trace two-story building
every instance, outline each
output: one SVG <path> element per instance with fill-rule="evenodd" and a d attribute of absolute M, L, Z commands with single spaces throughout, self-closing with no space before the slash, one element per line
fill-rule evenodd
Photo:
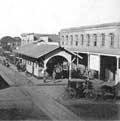
<path fill-rule="evenodd" d="M 25 33 L 21 34 L 22 41 L 21 42 L 21 46 L 22 46 L 33 43 L 33 42 L 37 41 L 41 42 L 39 41 L 43 42 L 41 41 L 46 42 L 50 42 L 59 43 L 59 39 L 60 40 L 58 35 L 54 34 L 44 34 L 30 33 Z"/>
<path fill-rule="evenodd" d="M 71 51 L 78 53 L 79 55 L 83 57 L 83 59 L 79 61 L 76 62 L 82 64 L 83 64 L 90 69 L 95 70 L 97 73 L 98 78 L 102 79 L 103 80 L 113 80 L 120 81 L 120 63 L 119 65 L 120 59 L 120 23 L 106 23 L 108 24 L 103 24 L 90 26 L 86 26 L 78 27 L 63 29 L 60 32 L 60 45 L 70 50 Z"/>

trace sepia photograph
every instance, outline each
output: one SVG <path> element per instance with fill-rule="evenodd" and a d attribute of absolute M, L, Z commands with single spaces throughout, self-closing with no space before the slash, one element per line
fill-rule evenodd
<path fill-rule="evenodd" d="M 15 121 L 120 121 L 120 67 L 120 0 L 0 0 L 0 120 Z"/>

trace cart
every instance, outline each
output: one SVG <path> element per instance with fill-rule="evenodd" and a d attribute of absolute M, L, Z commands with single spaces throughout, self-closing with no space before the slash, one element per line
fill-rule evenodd
<path fill-rule="evenodd" d="M 68 81 L 68 86 L 66 90 L 68 93 L 68 97 L 71 98 L 77 98 L 84 97 L 84 93 L 83 92 L 85 88 L 85 80 L 83 79 L 70 79 L 72 80 Z"/>
<path fill-rule="evenodd" d="M 114 98 L 112 99 L 116 99 L 116 98 L 118 94 L 119 88 L 120 90 L 120 86 L 119 82 L 118 84 L 115 84 L 115 81 L 107 82 L 105 82 L 101 80 L 95 79 L 91 80 L 85 79 L 74 79 L 70 80 L 70 81 L 67 89 L 69 97 L 71 98 L 75 98 L 86 97 L 84 98 L 94 100 L 100 99 L 104 100 L 107 95 L 110 95 Z"/>

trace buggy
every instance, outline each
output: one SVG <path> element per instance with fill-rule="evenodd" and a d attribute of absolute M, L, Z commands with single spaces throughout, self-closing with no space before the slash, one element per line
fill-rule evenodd
<path fill-rule="evenodd" d="M 112 99 L 117 99 L 115 98 L 119 95 L 118 94 L 120 87 L 120 83 L 116 84 L 115 85 L 115 81 L 107 82 L 105 82 L 101 80 L 95 79 L 91 80 L 85 79 L 71 79 L 69 82 L 67 90 L 68 92 L 69 97 L 72 98 L 76 98 L 85 97 L 87 99 L 97 100 L 98 99 L 106 99 L 104 98 L 108 96 L 108 95 L 112 96 Z"/>

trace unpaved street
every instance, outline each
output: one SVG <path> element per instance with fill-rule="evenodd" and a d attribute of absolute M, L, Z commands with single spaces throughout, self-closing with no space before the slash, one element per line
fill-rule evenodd
<path fill-rule="evenodd" d="M 7 68 L 0 64 L 0 68 L 2 72 L 3 74 L 4 72 L 4 77 L 8 77 L 5 79 L 9 78 L 9 81 L 12 81 L 13 83 L 12 87 L 17 86 L 16 88 L 23 94 L 24 94 L 25 97 L 32 102 L 32 104 L 39 108 L 41 110 L 49 117 L 51 118 L 49 119 L 56 120 L 68 120 L 81 119 L 79 118 L 74 114 L 62 105 L 55 101 L 52 97 L 45 93 L 46 92 L 42 89 L 43 87 L 34 85 L 34 83 L 32 83 L 32 81 L 28 79 L 24 76 L 18 72 L 13 70 L 14 69 Z M 37 91 L 38 88 L 41 88 L 41 90 Z"/>

